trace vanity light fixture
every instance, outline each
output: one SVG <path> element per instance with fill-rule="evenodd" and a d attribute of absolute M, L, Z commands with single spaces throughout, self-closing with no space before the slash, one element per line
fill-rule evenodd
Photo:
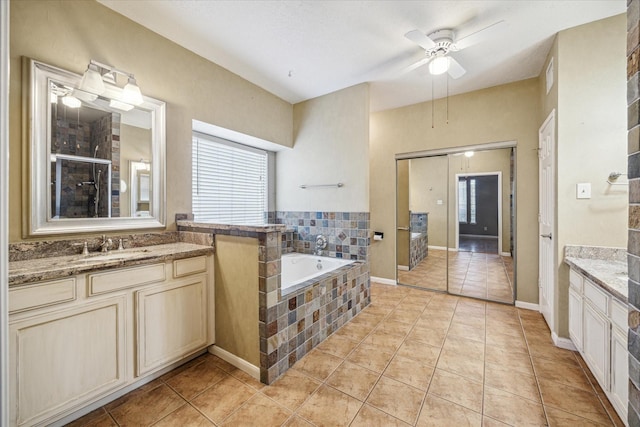
<path fill-rule="evenodd" d="M 111 106 L 126 111 L 132 110 L 134 105 L 141 105 L 144 101 L 140 89 L 137 85 L 136 80 L 133 74 L 99 62 L 91 60 L 82 78 L 79 89 L 85 92 L 97 95 L 101 95 L 108 91 L 104 83 L 105 81 L 113 85 L 117 85 L 117 76 L 120 75 L 127 77 L 127 82 L 118 97 L 122 103 L 129 104 L 125 109 L 118 106 Z"/>
<path fill-rule="evenodd" d="M 70 108 L 79 108 L 82 104 L 82 103 L 79 99 L 72 95 L 69 94 L 62 97 L 62 103 L 66 106 Z"/>
<path fill-rule="evenodd" d="M 124 111 L 129 111 L 133 109 L 134 107 L 133 105 L 120 101 L 114 99 L 110 99 L 109 106 L 112 108 L 118 109 Z"/>

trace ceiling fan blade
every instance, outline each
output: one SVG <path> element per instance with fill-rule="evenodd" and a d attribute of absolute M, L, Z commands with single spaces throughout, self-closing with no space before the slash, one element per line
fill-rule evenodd
<path fill-rule="evenodd" d="M 450 76 L 454 79 L 457 79 L 463 76 L 466 72 L 466 71 L 460 64 L 460 63 L 451 56 L 448 56 L 449 60 L 449 67 L 448 72 Z"/>
<path fill-rule="evenodd" d="M 435 42 L 428 37 L 422 32 L 418 30 L 413 30 L 406 33 L 405 37 L 410 40 L 422 47 L 423 49 L 427 50 L 436 46 Z"/>
<path fill-rule="evenodd" d="M 426 64 L 432 60 L 434 58 L 430 57 L 426 57 L 404 68 L 401 72 L 401 74 L 405 74 L 414 70 Z"/>
<path fill-rule="evenodd" d="M 505 21 L 499 21 L 483 29 L 469 35 L 454 42 L 457 50 L 461 50 L 478 43 L 491 38 L 496 34 L 502 31 L 507 25 Z"/>

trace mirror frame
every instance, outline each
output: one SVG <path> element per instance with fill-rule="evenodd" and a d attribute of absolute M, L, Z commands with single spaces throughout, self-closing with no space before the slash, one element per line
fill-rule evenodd
<path fill-rule="evenodd" d="M 49 84 L 51 80 L 75 87 L 79 85 L 82 76 L 29 58 L 28 66 L 30 87 L 29 112 L 29 189 L 30 197 L 28 234 L 32 236 L 44 235 L 101 232 L 134 229 L 164 228 L 166 223 L 166 145 L 165 102 L 144 96 L 144 102 L 139 107 L 150 112 L 152 121 L 151 174 L 153 193 L 153 199 L 150 206 L 154 215 L 149 217 L 83 218 L 69 218 L 55 219 L 49 218 L 48 211 L 51 204 L 50 178 L 51 168 L 50 162 L 51 146 L 50 130 L 52 125 L 51 120 L 49 96 Z M 111 86 L 105 82 L 105 86 Z"/>

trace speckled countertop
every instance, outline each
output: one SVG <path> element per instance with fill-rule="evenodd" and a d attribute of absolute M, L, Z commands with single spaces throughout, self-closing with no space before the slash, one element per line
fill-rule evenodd
<path fill-rule="evenodd" d="M 78 255 L 53 257 L 9 262 L 9 287 L 13 287 L 40 281 L 49 280 L 99 270 L 147 264 L 203 255 L 213 253 L 214 247 L 185 243 L 171 243 L 165 244 L 127 249 L 123 250 L 113 250 L 107 253 L 93 252 L 88 256 Z"/>
<path fill-rule="evenodd" d="M 207 230 L 243 231 L 248 232 L 257 232 L 261 233 L 279 231 L 285 231 L 287 225 L 281 224 L 249 225 L 227 224 L 212 223 L 191 221 L 189 220 L 178 220 L 176 223 L 178 227 L 182 227 Z"/>
<path fill-rule="evenodd" d="M 586 247 L 584 246 L 565 246 L 565 262 L 570 266 L 613 295 L 626 303 L 628 299 L 628 274 L 626 256 L 626 249 L 618 248 Z"/>

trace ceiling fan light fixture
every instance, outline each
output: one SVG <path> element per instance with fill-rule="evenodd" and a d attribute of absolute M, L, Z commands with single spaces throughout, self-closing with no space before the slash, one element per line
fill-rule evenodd
<path fill-rule="evenodd" d="M 444 56 L 438 56 L 429 63 L 429 68 L 430 74 L 435 75 L 439 75 L 444 73 L 448 71 L 450 63 L 448 57 Z"/>

